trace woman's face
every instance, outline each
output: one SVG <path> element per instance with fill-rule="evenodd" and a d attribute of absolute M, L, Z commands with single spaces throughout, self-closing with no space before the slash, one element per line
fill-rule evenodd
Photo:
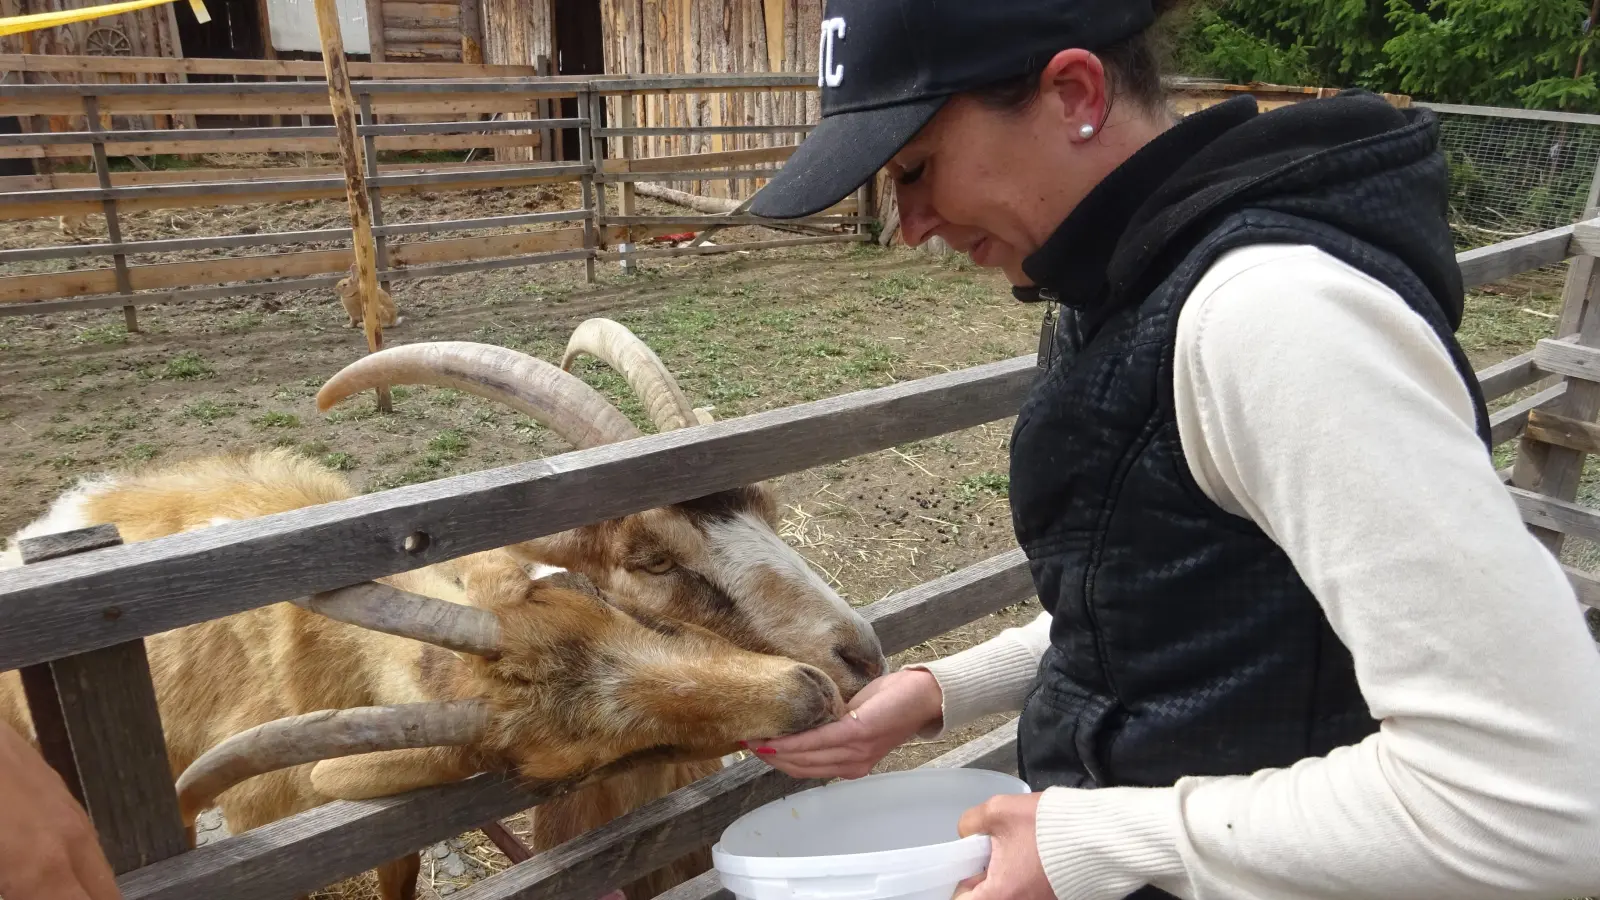
<path fill-rule="evenodd" d="M 1105 121 L 1106 83 L 1100 60 L 1084 50 L 1059 52 L 1041 75 L 1041 90 L 1033 103 L 1016 111 L 995 109 L 966 94 L 953 97 L 917 136 L 894 157 L 887 168 L 895 183 L 903 238 L 914 247 L 937 235 L 980 266 L 1001 269 L 1016 286 L 1030 283 L 1022 271 L 1022 261 L 1045 241 L 1091 189 L 1150 136 L 1148 124 L 1117 117 Z M 1088 123 L 1098 130 L 1086 140 L 1080 131 Z"/>

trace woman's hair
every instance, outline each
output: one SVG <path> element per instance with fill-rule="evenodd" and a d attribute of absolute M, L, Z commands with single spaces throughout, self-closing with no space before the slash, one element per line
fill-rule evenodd
<path fill-rule="evenodd" d="M 1186 5 L 1189 0 L 1154 0 L 1153 4 L 1159 23 L 1132 37 L 1096 51 L 1106 70 L 1111 95 L 1107 109 L 1119 97 L 1125 97 L 1142 109 L 1152 113 L 1159 113 L 1166 108 L 1166 91 L 1162 81 L 1167 49 L 1159 20 Z M 1043 64 L 1028 73 L 975 90 L 973 94 L 984 105 L 1004 111 L 1020 111 L 1037 99 Z"/>

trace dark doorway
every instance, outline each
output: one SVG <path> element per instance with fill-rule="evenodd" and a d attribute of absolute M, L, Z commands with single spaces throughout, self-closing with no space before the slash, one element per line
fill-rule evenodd
<path fill-rule="evenodd" d="M 0 176 L 23 176 L 35 174 L 31 160 L 24 158 L 0 158 Z M 21 123 L 17 117 L 11 116 L 0 116 L 0 134 L 18 134 L 22 133 Z"/>
<path fill-rule="evenodd" d="M 201 24 L 181 3 L 177 10 L 178 30 L 184 55 L 189 58 L 261 59 L 266 57 L 266 37 L 260 15 L 261 5 L 257 0 L 212 0 L 206 4 L 212 20 Z M 189 81 L 226 80 L 231 76 L 211 76 L 189 75 Z"/>
<path fill-rule="evenodd" d="M 601 13 L 599 0 L 554 0 L 554 22 L 556 50 L 555 73 L 559 75 L 599 75 L 605 73 Z M 561 159 L 576 160 L 580 158 L 579 135 L 577 129 L 564 129 Z M 577 102 L 574 97 L 560 100 L 562 117 L 574 117 L 578 115 Z M 601 114 L 603 120 L 605 111 L 602 105 Z"/>
<path fill-rule="evenodd" d="M 261 13 L 264 4 L 256 0 L 209 0 L 206 5 L 211 17 L 209 22 L 199 23 L 186 4 L 178 4 L 175 10 L 181 47 L 186 58 L 264 59 L 267 55 L 267 36 Z M 233 127 L 259 123 L 259 117 L 218 115 L 200 115 L 195 118 L 196 127 Z M 265 79 L 260 76 L 206 75 L 192 74 L 187 77 L 190 82 L 257 82 Z"/>

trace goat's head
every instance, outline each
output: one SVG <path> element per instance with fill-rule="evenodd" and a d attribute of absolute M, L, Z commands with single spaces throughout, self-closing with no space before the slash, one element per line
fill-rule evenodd
<path fill-rule="evenodd" d="M 367 799 L 464 778 L 480 771 L 514 771 L 528 779 L 598 778 L 642 762 L 711 759 L 735 750 L 739 742 L 799 731 L 836 719 L 844 705 L 832 681 L 820 670 L 785 658 L 745 651 L 703 628 L 626 612 L 582 575 L 558 571 L 531 579 L 518 561 L 498 550 L 454 560 L 452 566 L 473 605 L 452 603 L 369 582 L 299 601 L 302 608 L 348 624 L 421 641 L 415 672 L 426 703 L 325 711 L 267 723 L 230 738 L 201 757 L 179 778 L 178 791 L 186 823 L 230 787 L 257 774 L 313 762 L 312 781 L 322 794 L 343 799 Z"/>
<path fill-rule="evenodd" d="M 701 626 L 750 651 L 788 657 L 825 671 L 847 700 L 885 670 L 886 662 L 873 629 L 778 534 L 777 502 L 767 485 L 755 484 L 579 528 L 507 548 L 528 563 L 540 562 L 582 572 L 622 603 L 641 613 Z M 382 385 L 423 383 L 456 388 L 511 406 L 546 425 L 579 449 L 640 437 L 640 431 L 606 399 L 567 371 L 581 354 L 591 354 L 622 373 L 661 432 L 709 422 L 709 411 L 693 408 L 656 354 L 625 327 L 607 319 L 591 319 L 575 330 L 560 368 L 513 350 L 481 344 L 450 342 L 401 346 L 365 356 L 327 381 L 317 398 L 324 411 L 347 396 Z"/>

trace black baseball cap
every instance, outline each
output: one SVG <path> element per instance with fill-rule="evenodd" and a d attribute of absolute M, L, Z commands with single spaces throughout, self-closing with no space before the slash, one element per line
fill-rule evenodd
<path fill-rule="evenodd" d="M 1020 76 L 1042 68 L 1056 53 L 1069 48 L 1098 50 L 1141 33 L 1157 20 L 1152 0 L 827 0 L 822 20 L 818 69 L 822 119 L 775 177 L 756 194 L 749 209 L 757 216 L 779 219 L 811 216 L 837 203 L 868 181 L 931 120 L 951 95 Z"/>

